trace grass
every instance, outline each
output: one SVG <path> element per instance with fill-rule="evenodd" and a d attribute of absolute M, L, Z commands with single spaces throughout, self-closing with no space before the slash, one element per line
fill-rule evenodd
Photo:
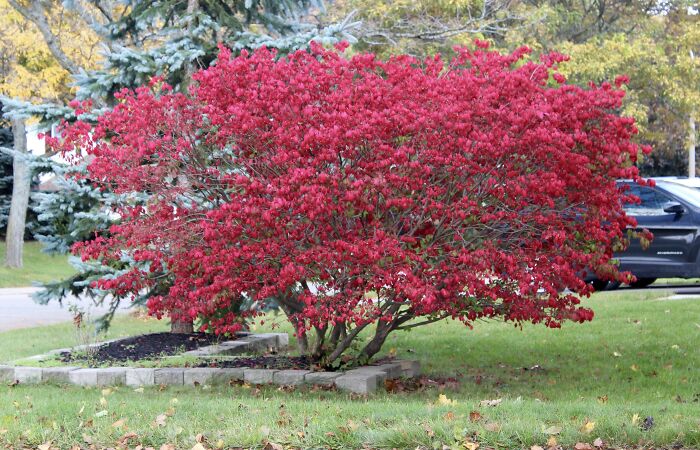
<path fill-rule="evenodd" d="M 58 256 L 48 255 L 41 252 L 42 245 L 38 242 L 25 242 L 24 247 L 23 262 L 25 266 L 21 269 L 11 269 L 5 266 L 5 262 L 6 246 L 5 242 L 0 242 L 0 288 L 20 287 L 31 286 L 33 282 L 48 282 L 64 278 L 73 274 L 75 270 L 69 263 L 65 256 Z"/>
<path fill-rule="evenodd" d="M 85 342 L 79 342 L 74 325 L 69 322 L 54 325 L 14 330 L 0 333 L 0 362 L 7 362 L 44 353 L 50 350 L 75 346 Z M 130 316 L 117 316 L 106 333 L 101 333 L 98 338 L 100 341 L 145 333 L 164 331 L 168 329 L 167 324 L 153 319 L 137 319 Z"/>
<path fill-rule="evenodd" d="M 296 448 L 441 448 L 443 444 L 464 449 L 471 442 L 480 442 L 480 448 L 527 448 L 546 444 L 551 437 L 565 448 L 599 438 L 612 446 L 700 446 L 700 302 L 693 300 L 660 301 L 665 292 L 656 291 L 597 293 L 588 303 L 597 312 L 594 322 L 585 325 L 567 324 L 561 331 L 526 325 L 521 329 L 501 323 L 483 323 L 470 330 L 455 322 L 442 322 L 391 337 L 384 350 L 398 356 L 419 359 L 430 378 L 453 377 L 456 382 L 411 393 L 379 393 L 365 398 L 331 391 L 260 389 L 250 386 L 148 389 L 136 390 L 124 387 L 107 390 L 51 386 L 0 386 L 0 442 L 13 447 L 34 447 L 49 441 L 59 448 L 92 443 L 99 447 L 116 447 L 120 438 L 133 433 L 127 444 L 159 447 L 166 442 L 187 450 L 195 446 L 198 433 L 207 436 L 210 447 L 262 447 L 268 441 Z M 0 360 L 11 360 L 70 344 L 70 327 L 53 326 L 0 333 Z M 117 322 L 112 332 L 121 335 L 163 328 L 161 324 L 124 318 Z M 655 425 L 648 431 L 641 430 L 638 423 L 650 415 Z M 482 400 L 503 399 L 496 407 L 480 406 Z M 527 370 L 537 365 L 543 369 Z"/>

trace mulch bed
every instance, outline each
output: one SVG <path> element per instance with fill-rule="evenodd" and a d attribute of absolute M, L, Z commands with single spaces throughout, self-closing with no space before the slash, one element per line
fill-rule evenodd
<path fill-rule="evenodd" d="M 308 357 L 276 356 L 258 356 L 256 357 L 241 357 L 203 362 L 193 367 L 237 368 L 246 368 L 265 369 L 286 370 L 290 369 L 307 370 L 319 370 L 319 367 L 314 364 Z"/>
<path fill-rule="evenodd" d="M 89 355 L 84 352 L 74 354 L 69 352 L 60 353 L 61 361 L 67 363 L 74 362 L 105 363 L 146 360 L 179 354 L 184 351 L 196 350 L 200 347 L 210 345 L 219 341 L 219 337 L 206 333 L 183 334 L 164 332 L 137 336 L 102 345 L 98 350 Z"/>

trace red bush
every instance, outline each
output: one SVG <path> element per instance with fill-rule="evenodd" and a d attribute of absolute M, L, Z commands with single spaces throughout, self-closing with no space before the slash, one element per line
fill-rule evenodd
<path fill-rule="evenodd" d="M 94 129 L 79 123 L 67 130 L 66 148 L 80 147 L 94 158 L 89 168 L 92 179 L 121 193 L 148 192 L 147 206 L 121 205 L 122 223 L 105 236 L 74 249 L 85 258 L 118 258 L 129 255 L 142 264 L 126 275 L 99 282 L 102 288 L 135 293 L 167 276 L 172 285 L 167 294 L 150 300 L 150 312 L 158 316 L 178 310 L 219 333 L 235 331 L 256 308 L 241 308 L 242 301 L 259 306 L 274 298 L 295 326 L 307 351 L 331 365 L 364 328 L 374 332 L 358 356 L 365 360 L 377 352 L 389 332 L 451 317 L 469 324 L 480 318 L 500 318 L 517 323 L 527 321 L 558 328 L 563 320 L 591 321 L 593 311 L 579 306 L 579 294 L 586 296 L 591 290 L 579 277 L 585 267 L 605 267 L 631 221 L 622 211 L 615 178 L 638 178 L 633 163 L 640 149 L 629 140 L 636 131 L 632 119 L 617 116 L 624 93 L 607 83 L 585 89 L 568 84 L 554 69 L 565 57 L 554 53 L 532 62 L 527 47 L 505 55 L 483 49 L 457 49 L 457 56 L 447 64 L 438 56 L 422 60 L 400 55 L 383 62 L 370 53 L 348 58 L 317 46 L 281 59 L 267 49 L 235 57 L 222 48 L 217 65 L 196 74 L 189 95 L 176 94 L 157 84 L 121 94 L 119 106 L 102 116 Z"/>

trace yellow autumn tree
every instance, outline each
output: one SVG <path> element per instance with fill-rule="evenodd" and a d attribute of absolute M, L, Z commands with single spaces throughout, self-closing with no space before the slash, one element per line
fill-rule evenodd
<path fill-rule="evenodd" d="M 62 101 L 71 96 L 72 90 L 70 86 L 71 75 L 54 58 L 37 28 L 12 7 L 7 0 L 0 0 L 0 95 L 31 101 Z M 53 2 L 50 15 L 47 19 L 57 39 L 57 44 L 76 66 L 84 68 L 92 67 L 99 58 L 99 40 L 88 28 L 79 25 L 77 18 L 64 9 L 60 2 Z"/>

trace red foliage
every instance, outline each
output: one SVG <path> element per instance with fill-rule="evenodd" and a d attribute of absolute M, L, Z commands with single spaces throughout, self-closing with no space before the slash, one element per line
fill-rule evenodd
<path fill-rule="evenodd" d="M 261 303 L 275 297 L 302 334 L 315 328 L 328 356 L 357 330 L 375 322 L 388 331 L 404 328 L 416 317 L 422 322 L 449 316 L 469 323 L 488 316 L 516 322 L 528 321 L 558 328 L 564 319 L 581 322 L 592 319 L 593 311 L 579 306 L 579 296 L 562 292 L 566 287 L 585 297 L 591 290 L 579 277 L 585 267 L 604 267 L 632 220 L 623 213 L 615 178 L 638 178 L 634 162 L 640 149 L 629 140 L 636 131 L 632 119 L 617 116 L 624 93 L 607 83 L 586 89 L 568 84 L 552 67 L 567 58 L 556 53 L 531 61 L 527 47 L 506 55 L 487 50 L 481 42 L 476 50 L 456 49 L 458 55 L 447 64 L 438 56 L 422 60 L 400 55 L 383 62 L 370 53 L 348 58 L 318 46 L 281 58 L 265 49 L 233 58 L 223 47 L 216 65 L 197 74 L 188 96 L 150 86 L 121 94 L 119 106 L 102 116 L 94 130 L 80 123 L 66 129 L 65 148 L 80 147 L 94 158 L 89 167 L 91 178 L 121 193 L 144 191 L 151 195 L 146 206 L 121 205 L 122 222 L 111 234 L 75 248 L 85 258 L 119 258 L 124 251 L 148 265 L 99 284 L 103 288 L 132 293 L 154 283 L 165 267 L 173 281 L 168 294 L 149 301 L 150 311 L 157 316 L 178 310 L 220 332 L 236 331 L 245 312 L 236 312 L 243 296 Z"/>

